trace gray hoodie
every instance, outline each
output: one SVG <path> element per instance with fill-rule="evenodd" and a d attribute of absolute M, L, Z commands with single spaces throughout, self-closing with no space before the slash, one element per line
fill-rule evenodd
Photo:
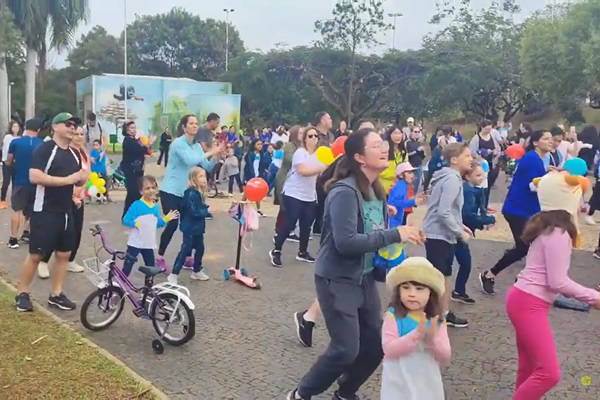
<path fill-rule="evenodd" d="M 452 168 L 445 167 L 434 173 L 431 183 L 432 191 L 427 203 L 427 211 L 423 223 L 423 229 L 426 239 L 436 239 L 445 241 L 454 244 L 462 237 L 462 209 L 464 201 L 463 194 L 463 183 L 460 174 Z"/>

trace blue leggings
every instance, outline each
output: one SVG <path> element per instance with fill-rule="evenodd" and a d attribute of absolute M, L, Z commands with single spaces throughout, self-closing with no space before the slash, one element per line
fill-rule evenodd
<path fill-rule="evenodd" d="M 122 270 L 125 275 L 129 276 L 132 270 L 133 266 L 137 259 L 138 255 L 142 255 L 143 260 L 145 266 L 155 266 L 154 249 L 141 249 L 131 246 L 127 246 L 127 254 L 131 256 L 126 258 L 123 264 L 123 268 Z"/>
<path fill-rule="evenodd" d="M 197 273 L 202 270 L 202 259 L 205 251 L 203 234 L 201 235 L 189 235 L 183 234 L 183 242 L 173 267 L 172 273 L 175 275 L 179 275 L 187 257 L 194 249 L 194 258 L 193 271 Z"/>

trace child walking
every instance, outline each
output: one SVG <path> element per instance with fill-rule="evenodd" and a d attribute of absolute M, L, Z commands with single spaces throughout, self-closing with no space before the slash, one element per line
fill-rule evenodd
<path fill-rule="evenodd" d="M 413 191 L 413 183 L 415 178 L 414 171 L 416 170 L 409 162 L 399 163 L 396 168 L 395 175 L 397 180 L 390 190 L 388 197 L 388 205 L 396 208 L 397 212 L 393 217 L 389 217 L 389 228 L 395 228 L 399 226 L 407 224 L 408 215 L 412 213 L 412 208 L 422 204 L 424 199 L 420 196 L 415 198 Z"/>
<path fill-rule="evenodd" d="M 523 233 L 523 240 L 530 245 L 525 268 L 519 274 L 516 282 L 507 294 L 505 305 L 507 314 L 515 330 L 518 356 L 518 365 L 515 390 L 512 400 L 539 400 L 560 381 L 560 373 L 552 331 L 548 317 L 548 311 L 559 293 L 593 306 L 596 310 L 600 310 L 600 293 L 570 280 L 568 276 L 573 245 L 579 241 L 579 235 L 576 220 L 583 185 L 576 185 L 578 178 L 563 172 L 551 172 L 539 180 L 537 187 L 541 211 L 529 219 Z"/>
<path fill-rule="evenodd" d="M 165 226 L 168 221 L 179 218 L 177 210 L 173 210 L 165 216 L 161 218 L 159 212 L 159 208 L 157 204 L 158 185 L 156 180 L 153 176 L 147 175 L 143 177 L 142 186 L 142 195 L 141 199 L 135 201 L 130 207 L 122 219 L 122 224 L 131 229 L 128 239 L 127 254 L 131 256 L 126 258 L 123 264 L 123 271 L 126 276 L 129 276 L 137 259 L 138 255 L 142 255 L 145 266 L 155 266 L 155 262 L 154 251 L 157 247 L 156 242 L 156 230 Z"/>
<path fill-rule="evenodd" d="M 110 180 L 107 173 L 107 165 L 106 163 L 107 157 L 104 151 L 100 140 L 97 139 L 93 141 L 92 146 L 90 153 L 91 166 L 90 171 L 93 173 L 97 173 L 99 177 L 105 180 L 105 188 L 106 190 L 104 194 L 107 201 L 110 201 L 109 192 Z"/>
<path fill-rule="evenodd" d="M 238 157 L 236 157 L 235 152 L 233 148 L 229 148 L 227 151 L 227 156 L 224 163 L 225 173 L 228 178 L 228 193 L 229 197 L 233 197 L 233 191 L 234 183 L 236 183 L 241 194 L 243 191 L 243 186 L 241 181 L 240 170 L 240 161 Z"/>
<path fill-rule="evenodd" d="M 193 273 L 191 275 L 191 279 L 203 281 L 209 280 L 209 276 L 203 271 L 202 260 L 205 251 L 204 242 L 205 224 L 206 218 L 210 216 L 209 207 L 204 201 L 206 192 L 207 181 L 206 172 L 201 167 L 195 167 L 190 170 L 188 181 L 188 188 L 184 193 L 180 208 L 180 222 L 179 226 L 183 236 L 183 242 L 174 264 L 172 272 L 168 277 L 168 281 L 173 284 L 178 284 L 178 276 L 186 261 L 186 257 L 194 251 Z"/>
<path fill-rule="evenodd" d="M 445 277 L 446 288 L 441 303 L 448 325 L 455 327 L 467 327 L 469 322 L 465 319 L 457 317 L 454 313 L 449 311 L 449 300 L 451 291 L 452 263 L 454 257 L 456 243 L 460 241 L 467 242 L 473 233 L 462 222 L 462 209 L 464 201 L 462 176 L 471 168 L 472 157 L 467 145 L 462 143 L 452 143 L 443 148 L 443 158 L 447 166 L 436 172 L 433 176 L 431 182 L 431 194 L 428 201 L 428 206 L 423 223 L 423 229 L 426 240 L 425 245 L 427 258 Z"/>
<path fill-rule="evenodd" d="M 390 306 L 384 317 L 382 346 L 384 354 L 382 375 L 381 400 L 444 400 L 443 382 L 440 371 L 440 365 L 444 366 L 450 363 L 451 351 L 446 322 L 441 317 L 440 301 L 444 291 L 444 277 L 427 259 L 420 257 L 412 257 L 406 259 L 399 267 L 391 270 L 386 279 L 386 284 L 393 294 Z"/>

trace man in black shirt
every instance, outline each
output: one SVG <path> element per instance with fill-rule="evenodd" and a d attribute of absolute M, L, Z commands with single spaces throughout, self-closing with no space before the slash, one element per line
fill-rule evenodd
<path fill-rule="evenodd" d="M 40 261 L 55 252 L 55 264 L 52 270 L 52 291 L 47 302 L 52 306 L 64 310 L 72 310 L 77 307 L 62 291 L 62 286 L 67 270 L 70 253 L 76 247 L 76 235 L 72 210 L 73 185 L 82 186 L 88 181 L 89 171 L 82 169 L 81 161 L 76 153 L 69 146 L 77 125 L 81 124 L 81 120 L 68 113 L 60 113 L 52 119 L 53 139 L 45 142 L 36 148 L 32 157 L 29 173 L 30 182 L 35 188 L 33 211 L 31 219 L 29 253 L 21 267 L 19 277 L 18 294 L 15 299 L 15 304 L 18 311 L 32 311 L 33 307 L 28 291 Z"/>
<path fill-rule="evenodd" d="M 410 164 L 415 168 L 414 174 L 415 178 L 413 182 L 413 192 L 415 196 L 419 192 L 423 171 L 423 162 L 426 156 L 421 139 L 421 131 L 419 127 L 413 125 L 409 135 L 409 140 L 407 140 L 405 145 Z"/>

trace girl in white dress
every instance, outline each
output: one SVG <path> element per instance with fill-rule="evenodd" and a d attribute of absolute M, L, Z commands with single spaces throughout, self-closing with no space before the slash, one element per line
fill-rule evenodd
<path fill-rule="evenodd" d="M 444 390 L 439 365 L 449 365 L 451 354 L 450 345 L 445 321 L 440 321 L 441 310 L 440 301 L 444 291 L 444 276 L 424 257 L 412 257 L 406 259 L 399 267 L 395 268 L 387 275 L 386 284 L 393 294 L 390 307 L 385 315 L 383 326 L 383 349 L 384 353 L 381 394 L 381 400 L 444 400 Z"/>

